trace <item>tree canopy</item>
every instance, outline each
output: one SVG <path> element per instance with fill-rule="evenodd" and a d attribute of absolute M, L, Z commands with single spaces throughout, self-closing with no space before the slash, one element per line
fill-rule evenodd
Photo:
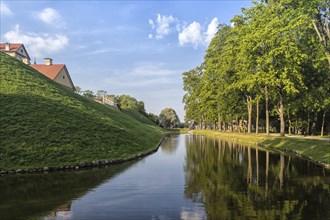
<path fill-rule="evenodd" d="M 325 123 L 329 117 L 325 114 L 330 111 L 329 102 L 330 93 L 329 52 L 329 1 L 315 0 L 311 1 L 285 0 L 271 1 L 253 1 L 253 7 L 242 10 L 242 14 L 235 16 L 232 20 L 233 26 L 219 25 L 217 33 L 208 47 L 203 63 L 194 69 L 183 73 L 183 81 L 185 93 L 183 100 L 186 112 L 185 121 L 192 125 L 203 129 L 208 128 L 241 132 L 249 132 L 262 130 L 267 133 L 271 131 L 278 132 L 282 135 L 286 133 L 308 134 L 312 133 L 312 126 L 322 134 L 325 129 L 330 130 L 330 125 Z"/>
<path fill-rule="evenodd" d="M 162 110 L 159 116 L 159 122 L 160 126 L 164 127 L 165 128 L 178 128 L 180 125 L 180 121 L 174 109 L 170 108 L 166 108 Z"/>

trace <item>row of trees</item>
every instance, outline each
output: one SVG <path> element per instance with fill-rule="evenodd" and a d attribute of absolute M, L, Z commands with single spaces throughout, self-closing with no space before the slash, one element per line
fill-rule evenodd
<path fill-rule="evenodd" d="M 242 10 L 242 14 L 235 16 L 232 20 L 234 26 L 220 25 L 217 33 L 208 47 L 203 63 L 194 69 L 183 73 L 184 89 L 186 93 L 183 98 L 186 112 L 186 122 L 204 129 L 211 128 L 222 130 L 241 131 L 251 133 L 254 129 L 257 134 L 261 127 L 268 135 L 271 129 L 279 130 L 282 137 L 286 132 L 310 134 L 318 131 L 323 135 L 325 126 L 330 129 L 329 124 L 325 125 L 329 118 L 326 114 L 330 109 L 330 48 L 329 13 L 330 0 L 265 0 L 253 2 L 255 6 Z"/>
<path fill-rule="evenodd" d="M 76 92 L 81 95 L 88 98 L 96 100 L 102 101 L 103 97 L 106 97 L 113 101 L 113 102 L 118 104 L 121 108 L 126 109 L 133 109 L 140 112 L 142 114 L 146 115 L 145 105 L 143 101 L 139 101 L 135 98 L 131 96 L 125 94 L 119 95 L 108 94 L 107 91 L 103 90 L 98 90 L 95 95 L 92 90 L 83 90 L 78 86 L 76 86 Z"/>
<path fill-rule="evenodd" d="M 90 90 L 83 90 L 78 86 L 76 86 L 76 92 L 81 95 L 88 98 L 101 101 L 104 97 L 108 98 L 119 105 L 121 109 L 130 109 L 135 110 L 139 112 L 143 115 L 148 118 L 155 123 L 155 124 L 165 128 L 178 128 L 180 125 L 180 121 L 174 109 L 170 108 L 164 108 L 159 115 L 159 116 L 152 113 L 147 113 L 145 109 L 145 105 L 143 101 L 139 101 L 135 98 L 129 95 L 124 94 L 120 95 L 109 94 L 104 90 L 98 90 L 95 95 L 94 92 Z"/>

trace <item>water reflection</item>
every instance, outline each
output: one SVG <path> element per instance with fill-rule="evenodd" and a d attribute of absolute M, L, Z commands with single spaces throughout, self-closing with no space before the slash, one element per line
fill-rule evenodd
<path fill-rule="evenodd" d="M 277 154 L 264 150 L 247 147 L 236 143 L 190 135 L 186 137 L 185 192 L 185 196 L 193 201 L 204 204 L 206 214 L 208 219 L 246 219 L 250 218 L 259 219 L 330 219 L 330 175 L 329 171 L 310 162 L 294 157 Z"/>
<path fill-rule="evenodd" d="M 185 219 L 189 220 L 214 219 L 330 219 L 330 171 L 309 162 L 290 155 L 284 155 L 231 142 L 191 135 L 169 136 L 158 152 L 135 162 L 110 167 L 105 169 L 43 174 L 35 174 L 4 176 L 0 177 L 0 220 L 15 219 L 76 220 L 87 219 Z"/>
<path fill-rule="evenodd" d="M 49 215 L 44 218 L 44 220 L 53 220 L 57 219 L 64 220 L 68 220 L 72 218 L 73 214 L 73 212 L 71 210 L 71 204 L 67 204 L 69 205 L 64 205 L 60 207 L 55 211 L 52 211 Z"/>
<path fill-rule="evenodd" d="M 71 201 L 82 196 L 92 189 L 113 177 L 117 174 L 123 171 L 133 164 L 132 162 L 105 168 L 72 172 L 57 172 L 46 174 L 29 174 L 4 176 L 0 177 L 0 219 L 36 219 L 38 216 L 47 215 L 46 219 L 71 219 Z"/>
<path fill-rule="evenodd" d="M 179 135 L 174 134 L 171 134 L 167 135 L 162 143 L 161 147 L 160 147 L 162 151 L 163 152 L 170 155 L 171 154 L 175 153 L 179 145 L 178 143 L 179 139 L 176 137 Z"/>

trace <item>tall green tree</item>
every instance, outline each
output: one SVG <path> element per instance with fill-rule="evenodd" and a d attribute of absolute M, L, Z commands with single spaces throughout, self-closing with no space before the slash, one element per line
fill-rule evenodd
<path fill-rule="evenodd" d="M 203 65 L 200 66 L 196 68 L 189 71 L 183 73 L 183 88 L 186 93 L 184 94 L 183 99 L 183 103 L 185 104 L 184 108 L 186 112 L 185 119 L 185 120 L 187 124 L 197 122 L 199 122 L 199 124 L 202 124 L 202 113 L 200 107 L 201 107 L 200 102 L 199 96 L 201 88 L 200 89 L 201 78 L 203 74 L 204 70 Z"/>
<path fill-rule="evenodd" d="M 162 110 L 159 116 L 159 123 L 162 127 L 167 128 L 178 128 L 180 124 L 180 121 L 174 109 L 170 108 L 166 108 Z"/>

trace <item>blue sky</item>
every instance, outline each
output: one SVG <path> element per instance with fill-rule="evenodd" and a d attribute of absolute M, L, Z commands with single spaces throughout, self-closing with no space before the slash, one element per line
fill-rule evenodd
<path fill-rule="evenodd" d="M 241 8 L 251 6 L 250 1 L 106 1 L 1 1 L 1 42 L 24 43 L 32 60 L 36 57 L 38 63 L 43 63 L 43 58 L 48 57 L 52 58 L 54 63 L 62 63 L 66 64 L 75 85 L 79 86 L 84 90 L 105 90 L 110 94 L 127 94 L 145 102 L 147 112 L 158 114 L 164 107 L 172 107 L 178 114 L 182 122 L 184 118 L 184 111 L 182 101 L 183 94 L 182 73 L 199 65 L 202 61 L 209 42 L 215 34 L 217 24 L 223 23 L 228 24 L 233 16 L 241 13 Z"/>

